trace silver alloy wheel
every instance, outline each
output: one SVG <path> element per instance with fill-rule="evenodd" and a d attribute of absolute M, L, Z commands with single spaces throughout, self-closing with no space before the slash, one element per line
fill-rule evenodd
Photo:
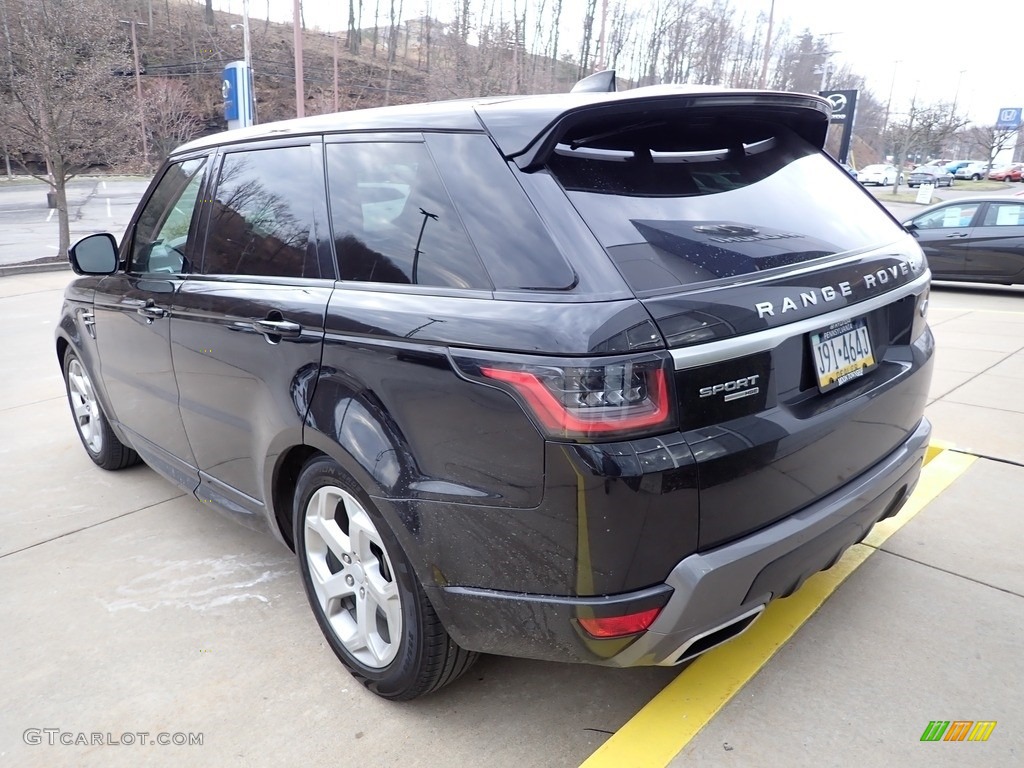
<path fill-rule="evenodd" d="M 71 399 L 73 411 L 78 429 L 84 443 L 92 454 L 99 454 L 103 446 L 103 438 L 100 420 L 100 413 L 93 386 L 81 363 L 77 358 L 72 359 L 68 367 L 68 388 Z"/>
<path fill-rule="evenodd" d="M 353 495 L 336 486 L 323 486 L 312 495 L 305 510 L 305 552 L 311 580 L 320 606 L 336 637 L 353 657 L 366 667 L 381 669 L 391 663 L 398 653 L 402 630 L 402 613 L 401 598 L 392 563 L 377 529 L 364 507 Z"/>

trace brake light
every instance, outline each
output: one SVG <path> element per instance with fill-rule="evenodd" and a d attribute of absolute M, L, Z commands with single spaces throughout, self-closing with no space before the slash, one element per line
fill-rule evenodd
<path fill-rule="evenodd" d="M 550 436 L 566 438 L 591 438 L 624 433 L 646 432 L 668 427 L 671 417 L 669 390 L 664 364 L 661 360 L 630 361 L 626 360 L 604 365 L 577 366 L 518 366 L 514 368 L 502 368 L 491 365 L 480 366 L 482 376 L 510 385 L 528 407 L 542 427 Z"/>
<path fill-rule="evenodd" d="M 620 616 L 600 618 L 578 618 L 579 623 L 587 633 L 596 638 L 602 639 L 620 637 L 639 633 L 648 629 L 660 613 L 661 608 L 654 608 L 637 613 Z"/>

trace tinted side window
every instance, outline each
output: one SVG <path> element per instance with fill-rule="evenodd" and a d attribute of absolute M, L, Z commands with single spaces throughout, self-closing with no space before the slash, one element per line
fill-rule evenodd
<path fill-rule="evenodd" d="M 946 206 L 924 215 L 914 220 L 914 224 L 921 229 L 960 228 L 969 226 L 979 207 L 978 203 L 965 203 Z"/>
<path fill-rule="evenodd" d="M 138 273 L 156 272 L 173 274 L 191 271 L 187 260 L 194 243 L 189 240 L 197 201 L 204 177 L 205 157 L 170 165 L 140 214 L 136 225 L 129 270 Z"/>
<path fill-rule="evenodd" d="M 1024 203 L 990 203 L 986 212 L 982 226 L 1024 226 Z"/>
<path fill-rule="evenodd" d="M 203 274 L 216 274 L 320 278 L 321 274 L 311 233 L 315 206 L 324 193 L 320 174 L 314 172 L 313 153 L 308 145 L 227 153 L 224 159 L 213 203 L 202 269 Z"/>
<path fill-rule="evenodd" d="M 421 143 L 330 143 L 326 148 L 332 226 L 342 280 L 427 285 L 491 290 L 491 283 L 439 177 L 425 145 Z"/>
<path fill-rule="evenodd" d="M 565 289 L 574 286 L 576 275 L 547 233 L 539 216 L 489 137 L 482 134 L 452 134 L 428 134 L 427 141 L 435 157 L 441 158 L 440 171 L 491 279 L 498 289 Z"/>

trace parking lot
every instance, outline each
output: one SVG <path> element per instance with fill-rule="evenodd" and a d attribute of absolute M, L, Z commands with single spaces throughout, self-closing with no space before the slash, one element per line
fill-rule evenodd
<path fill-rule="evenodd" d="M 57 211 L 47 206 L 46 187 L 40 183 L 23 182 L 15 184 L 0 184 L 0 268 L 7 265 L 52 258 L 57 255 L 58 231 Z M 146 178 L 79 178 L 69 182 L 67 191 L 69 214 L 69 225 L 72 243 L 88 234 L 106 231 L 113 232 L 120 238 L 127 226 L 138 202 L 150 182 Z"/>
<path fill-rule="evenodd" d="M 1024 576 L 1018 552 L 1024 533 L 1019 500 L 1024 480 L 1024 289 L 937 285 L 929 312 L 940 350 L 927 414 L 945 451 L 938 453 L 908 510 L 790 598 L 776 602 L 751 632 L 685 668 L 607 669 L 488 657 L 451 688 L 409 704 L 390 704 L 364 691 L 337 662 L 312 619 L 290 551 L 217 515 L 143 466 L 107 474 L 90 463 L 74 431 L 51 338 L 69 271 L 0 276 L 0 358 L 6 374 L 0 382 L 0 604 L 4 639 L 0 665 L 0 764 L 21 766 L 268 765 L 339 762 L 370 766 L 874 766 L 988 766 L 1020 764 L 1024 750 Z M 30 188 L 17 211 L 0 194 L 0 260 L 25 261 L 52 242 L 46 221 L 37 224 Z M 111 216 L 98 182 L 82 188 L 78 233 L 122 228 L 144 186 L 108 186 Z M 921 743 L 921 734 L 932 720 L 996 721 L 987 742 Z"/>

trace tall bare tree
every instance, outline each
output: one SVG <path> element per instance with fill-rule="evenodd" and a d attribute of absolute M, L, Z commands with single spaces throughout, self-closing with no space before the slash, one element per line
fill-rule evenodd
<path fill-rule="evenodd" d="M 0 91 L 9 94 L 10 106 L 0 110 L 0 128 L 7 136 L 23 166 L 34 175 L 49 182 L 55 195 L 59 224 L 59 253 L 66 256 L 70 241 L 66 184 L 77 173 L 91 165 L 116 163 L 138 148 L 124 139 L 138 132 L 125 124 L 135 116 L 135 110 L 126 110 L 124 105 L 133 101 L 130 78 L 116 76 L 132 72 L 131 57 L 116 17 L 103 0 L 7 0 L 0 8 L 4 29 L 9 38 L 11 69 L 0 73 Z M 40 172 L 38 160 L 46 163 L 50 174 Z"/>
<path fill-rule="evenodd" d="M 362 0 L 349 0 L 349 10 L 347 40 L 347 50 L 354 55 L 359 53 L 361 45 L 361 32 Z M 356 7 L 358 1 L 358 16 Z"/>
<path fill-rule="evenodd" d="M 1017 131 L 998 128 L 994 125 L 974 126 L 967 130 L 965 137 L 969 147 L 983 153 L 986 159 L 986 176 L 991 169 L 996 157 L 1000 152 L 1013 146 L 1017 136 Z"/>
<path fill-rule="evenodd" d="M 890 120 L 887 130 L 887 138 L 893 149 L 893 165 L 901 170 L 907 157 L 924 150 L 941 147 L 946 141 L 967 124 L 967 120 L 957 115 L 949 104 L 918 104 L 915 96 L 906 114 Z M 900 184 L 900 174 L 897 172 L 893 187 L 893 194 L 897 194 Z"/>
<path fill-rule="evenodd" d="M 197 116 L 194 109 L 196 102 L 187 86 L 170 78 L 156 78 L 151 82 L 146 83 L 144 104 L 146 112 L 146 120 L 150 135 L 150 147 L 155 156 L 161 159 L 181 144 L 194 138 L 202 127 L 202 123 Z"/>

